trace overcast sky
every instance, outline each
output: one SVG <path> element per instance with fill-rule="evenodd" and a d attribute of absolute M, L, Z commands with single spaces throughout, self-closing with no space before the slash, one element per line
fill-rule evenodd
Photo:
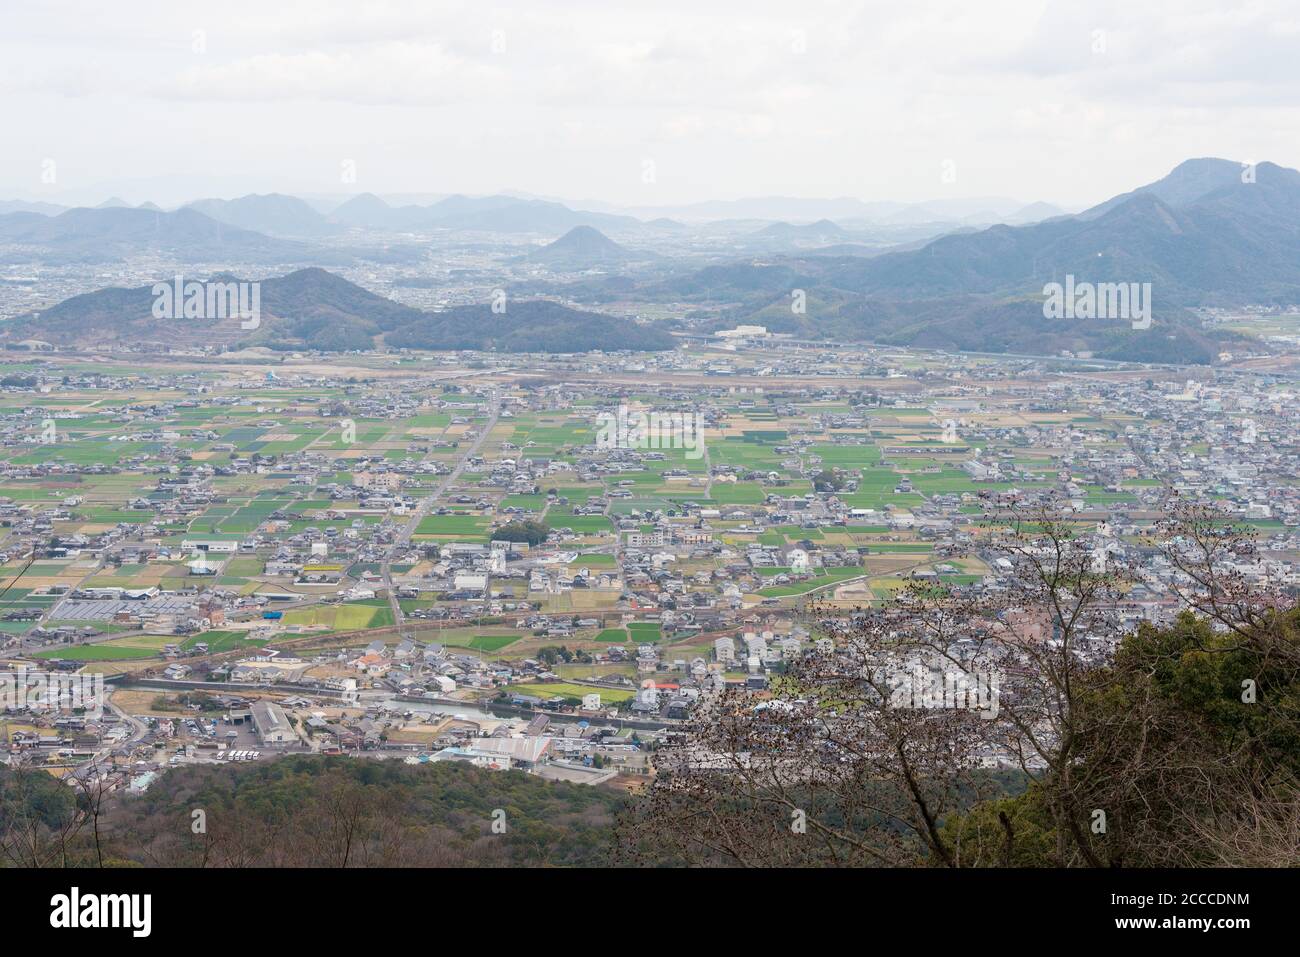
<path fill-rule="evenodd" d="M 994 195 L 1081 207 L 1161 176 L 1185 157 L 1208 156 L 1300 166 L 1300 2 L 975 0 L 880 2 L 817 0 L 692 0 L 438 3 L 316 0 L 75 2 L 4 0 L 0 33 L 0 197 L 92 201 L 115 192 L 136 203 L 275 191 L 305 193 L 486 193 L 504 190 L 641 206 L 765 195 L 907 200 Z"/>

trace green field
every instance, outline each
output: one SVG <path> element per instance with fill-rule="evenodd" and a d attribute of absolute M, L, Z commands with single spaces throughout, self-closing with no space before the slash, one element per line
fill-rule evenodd
<path fill-rule="evenodd" d="M 468 639 L 449 639 L 446 643 L 451 646 L 465 648 L 492 653 L 500 650 L 519 640 L 522 636 L 518 634 L 509 634 L 505 635 L 477 635 Z"/>
<path fill-rule="evenodd" d="M 371 604 L 359 602 L 339 605 L 319 605 L 308 608 L 288 610 L 284 613 L 282 621 L 285 625 L 324 626 L 334 631 L 349 631 L 392 626 L 392 613 L 386 602 Z"/>
<path fill-rule="evenodd" d="M 562 682 L 536 682 L 510 685 L 508 691 L 544 698 L 559 696 L 579 702 L 585 694 L 600 693 L 602 704 L 619 704 L 635 698 L 635 692 L 630 690 L 599 687 L 590 687 Z"/>

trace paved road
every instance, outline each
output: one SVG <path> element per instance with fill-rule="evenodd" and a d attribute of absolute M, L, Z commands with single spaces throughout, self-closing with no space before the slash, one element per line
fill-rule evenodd
<path fill-rule="evenodd" d="M 488 420 L 474 441 L 453 469 L 424 499 L 412 514 L 387 551 L 381 566 L 381 575 L 386 588 L 394 623 L 400 635 L 404 624 L 404 619 L 392 580 L 391 566 L 393 561 L 409 544 L 422 519 L 426 517 L 440 498 L 460 477 L 471 458 L 477 455 L 497 422 L 500 412 L 500 401 L 498 392 L 494 389 L 491 393 Z"/>

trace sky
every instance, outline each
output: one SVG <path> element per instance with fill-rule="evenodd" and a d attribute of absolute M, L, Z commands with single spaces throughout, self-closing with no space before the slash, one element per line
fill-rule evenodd
<path fill-rule="evenodd" d="M 1186 158 L 1208 156 L 1300 167 L 1300 0 L 1146 0 L 1050 2 L 1046 0 L 784 0 L 466 2 L 122 0 L 116 3 L 5 0 L 0 38 L 0 197 L 88 203 L 112 196 L 171 205 L 202 197 L 276 191 L 303 194 L 512 192 L 640 207 L 772 195 L 902 201 L 995 196 L 1081 208 L 1160 177 Z"/>

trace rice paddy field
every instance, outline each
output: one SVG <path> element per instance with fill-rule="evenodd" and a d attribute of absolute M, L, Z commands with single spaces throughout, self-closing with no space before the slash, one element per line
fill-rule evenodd
<path fill-rule="evenodd" d="M 38 626 L 94 632 L 38 652 L 107 669 L 160 661 L 166 643 L 225 655 L 319 634 L 324 649 L 340 634 L 385 629 L 385 641 L 401 640 L 386 596 L 374 597 L 384 549 L 410 514 L 370 503 L 353 485 L 389 466 L 401 467 L 401 493 L 421 506 L 447 473 L 464 464 L 458 480 L 413 523 L 410 551 L 392 569 L 397 582 L 421 586 L 418 597 L 401 597 L 407 632 L 485 657 L 520 661 L 551 645 L 591 652 L 653 644 L 665 659 L 709 652 L 709 641 L 658 620 L 660 608 L 630 598 L 622 571 L 633 533 L 651 533 L 660 518 L 701 537 L 689 548 L 669 542 L 663 568 L 683 578 L 680 608 L 701 592 L 715 602 L 722 583 L 712 575 L 725 562 L 745 566 L 750 549 L 768 549 L 769 557 L 746 571 L 740 610 L 794 616 L 810 598 L 885 600 L 908 582 L 947 563 L 913 521 L 914 511 L 936 504 L 975 521 L 981 493 L 1039 488 L 1056 478 L 1060 449 L 970 435 L 982 429 L 1072 428 L 1097 449 L 1121 448 L 1123 430 L 1139 420 L 1087 408 L 1030 412 L 992 402 L 965 402 L 962 413 L 917 391 L 890 397 L 883 376 L 870 406 L 857 395 L 808 387 L 663 389 L 653 382 L 620 386 L 617 401 L 639 411 L 706 411 L 702 446 L 648 449 L 639 462 L 595 469 L 591 449 L 614 394 L 602 383 L 566 383 L 563 402 L 482 367 L 391 386 L 384 378 L 421 365 L 407 356 L 381 362 L 368 357 L 345 377 L 322 365 L 300 378 L 266 368 L 198 364 L 174 375 L 136 364 L 67 362 L 66 382 L 56 391 L 0 391 L 0 416 L 11 428 L 0 454 L 0 540 L 0 637 L 24 637 Z M 60 619 L 52 612 L 74 589 L 220 591 L 226 599 L 291 596 L 279 618 L 204 623 L 177 634 L 153 620 Z M 527 567 L 544 569 L 549 579 L 496 576 L 472 614 L 437 623 L 422 616 L 457 605 L 445 585 L 429 586 L 440 546 L 487 544 L 501 524 L 522 518 L 546 523 L 552 537 L 528 549 Z M 1154 481 L 1133 475 L 1116 487 L 1081 481 L 1082 506 L 1103 509 L 1136 506 Z M 29 558 L 4 552 L 18 522 L 38 521 L 42 535 L 73 545 Z M 829 496 L 856 513 L 843 525 L 773 517 Z M 514 401 L 463 464 L 486 419 L 482 383 L 491 381 Z M 790 572 L 788 551 L 845 551 L 849 564 L 815 564 L 805 576 Z M 951 585 L 971 583 L 989 572 L 978 559 L 933 573 Z M 306 536 L 328 547 L 308 561 L 278 561 L 280 548 Z M 102 535 L 143 547 L 118 561 L 105 561 L 92 544 Z M 523 623 L 534 614 L 572 625 L 562 638 Z M 570 681 L 603 673 L 601 667 L 569 661 L 560 673 Z M 203 474 L 206 494 L 188 497 L 178 476 Z M 899 369 L 937 369 L 932 360 L 900 355 Z M 635 675 L 634 664 L 617 662 L 608 672 Z M 978 475 L 990 462 L 1002 470 L 995 481 Z M 587 588 L 571 580 L 584 569 Z"/>

